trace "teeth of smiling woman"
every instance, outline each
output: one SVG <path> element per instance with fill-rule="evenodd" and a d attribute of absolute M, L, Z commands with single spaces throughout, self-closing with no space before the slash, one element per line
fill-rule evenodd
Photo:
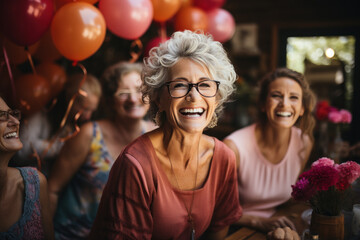
<path fill-rule="evenodd" d="M 193 109 L 182 109 L 179 111 L 183 114 L 200 114 L 200 115 L 205 111 L 201 108 L 197 108 Z"/>
<path fill-rule="evenodd" d="M 17 137 L 17 133 L 16 132 L 12 132 L 10 133 L 9 133 L 5 135 L 4 134 L 4 138 L 12 138 Z"/>
<path fill-rule="evenodd" d="M 277 112 L 276 114 L 283 117 L 290 117 L 292 114 L 289 112 Z"/>

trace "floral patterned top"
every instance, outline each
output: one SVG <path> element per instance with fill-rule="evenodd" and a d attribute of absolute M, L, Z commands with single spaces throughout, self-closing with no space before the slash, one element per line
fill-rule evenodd
<path fill-rule="evenodd" d="M 85 162 L 71 180 L 69 184 L 61 194 L 58 203 L 58 205 L 54 220 L 55 235 L 56 239 L 82 239 L 87 237 L 89 233 L 96 215 L 101 196 L 109 175 L 109 172 L 114 162 L 106 147 L 100 127 L 96 122 L 93 122 L 93 138 L 91 142 L 90 150 L 88 154 Z"/>
<path fill-rule="evenodd" d="M 17 168 L 20 172 L 23 178 L 25 191 L 25 196 L 22 216 L 15 224 L 11 226 L 7 232 L 0 232 L 0 239 L 9 240 L 31 239 L 33 240 L 44 239 L 44 233 L 42 224 L 41 220 L 40 201 L 40 183 L 38 174 L 36 169 L 31 167 L 25 167 L 21 168 Z"/>

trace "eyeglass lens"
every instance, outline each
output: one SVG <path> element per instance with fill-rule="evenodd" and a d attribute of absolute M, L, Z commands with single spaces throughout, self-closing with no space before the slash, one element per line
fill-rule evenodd
<path fill-rule="evenodd" d="M 0 119 L 1 121 L 5 121 L 9 120 L 9 115 L 10 115 L 19 120 L 21 119 L 21 112 L 19 110 L 15 110 L 1 111 L 0 109 Z"/>
<path fill-rule="evenodd" d="M 168 88 L 171 96 L 174 97 L 178 98 L 183 97 L 189 93 L 192 87 L 195 87 L 200 94 L 205 97 L 212 97 L 216 95 L 218 88 L 218 82 L 217 82 L 213 80 L 206 80 L 200 82 L 196 84 L 194 84 L 184 81 L 174 81 L 167 83 Z"/>

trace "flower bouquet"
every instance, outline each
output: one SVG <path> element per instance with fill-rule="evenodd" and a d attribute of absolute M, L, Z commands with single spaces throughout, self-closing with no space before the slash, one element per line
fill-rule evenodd
<path fill-rule="evenodd" d="M 344 109 L 338 109 L 332 106 L 330 106 L 328 101 L 324 100 L 323 101 L 319 101 L 316 107 L 316 118 L 321 121 L 326 120 L 327 120 L 332 123 L 336 124 L 341 123 L 347 123 L 347 124 L 351 123 L 352 119 L 352 115 L 351 114 L 348 110 Z"/>
<path fill-rule="evenodd" d="M 320 158 L 312 164 L 310 169 L 300 175 L 298 180 L 295 185 L 292 185 L 292 197 L 296 200 L 305 201 L 309 202 L 314 212 L 318 214 L 329 216 L 336 216 L 340 215 L 342 207 L 347 197 L 349 196 L 346 191 L 351 185 L 360 175 L 360 165 L 352 161 L 348 161 L 341 164 L 335 164 L 333 160 L 328 158 Z"/>

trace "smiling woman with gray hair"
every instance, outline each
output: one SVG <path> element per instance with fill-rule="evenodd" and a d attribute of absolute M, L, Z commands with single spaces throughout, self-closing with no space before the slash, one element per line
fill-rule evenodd
<path fill-rule="evenodd" d="M 174 33 L 170 40 L 151 50 L 149 58 L 145 59 L 145 69 L 143 73 L 144 84 L 142 89 L 143 99 L 150 102 L 152 116 L 160 127 L 142 136 L 126 147 L 113 166 L 103 194 L 98 212 L 90 237 L 92 239 L 194 239 L 202 237 L 206 239 L 223 239 L 226 235 L 229 225 L 240 218 L 242 210 L 239 204 L 237 188 L 235 158 L 233 152 L 217 139 L 203 134 L 205 128 L 216 125 L 215 113 L 220 113 L 223 104 L 233 91 L 236 74 L 221 44 L 205 34 L 186 31 Z"/>

